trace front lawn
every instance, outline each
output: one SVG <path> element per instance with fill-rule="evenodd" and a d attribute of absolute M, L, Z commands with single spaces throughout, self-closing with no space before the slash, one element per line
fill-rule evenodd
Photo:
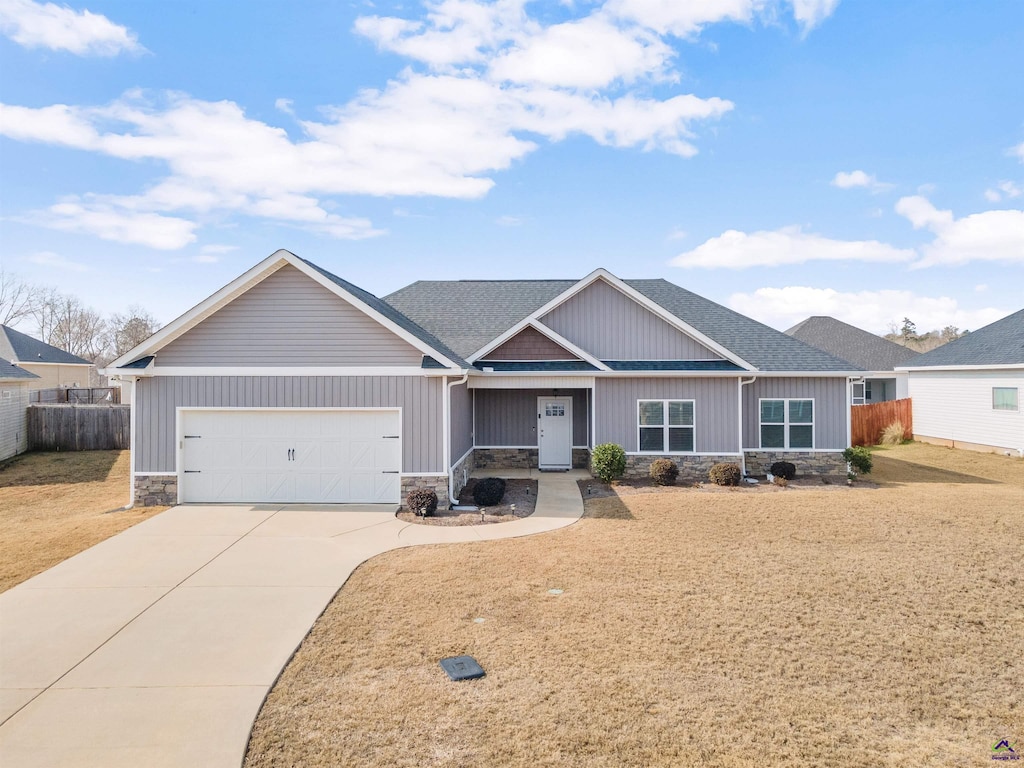
<path fill-rule="evenodd" d="M 79 552 L 161 511 L 167 507 L 121 509 L 129 501 L 129 451 L 85 451 L 73 452 L 30 453 L 15 458 L 0 467 L 0 593 Z"/>
<path fill-rule="evenodd" d="M 779 493 L 652 493 L 588 500 L 586 519 L 564 530 L 523 539 L 403 550 L 379 556 L 358 569 L 321 618 L 272 691 L 256 723 L 245 766 L 272 766 L 808 766 L 919 766 L 988 764 L 993 743 L 1024 738 L 1024 561 L 1020 536 L 1024 526 L 1024 461 L 910 444 L 875 453 L 877 488 L 802 490 Z M 479 682 L 450 683 L 438 665 L 440 657 L 471 653 L 488 672 Z"/>

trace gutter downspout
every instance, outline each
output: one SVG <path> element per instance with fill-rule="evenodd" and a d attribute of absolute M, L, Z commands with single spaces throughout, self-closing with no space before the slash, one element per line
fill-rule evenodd
<path fill-rule="evenodd" d="M 447 376 L 444 377 L 445 394 L 443 402 L 444 418 L 444 430 L 443 441 L 446 471 L 448 478 L 448 497 L 450 506 L 456 505 L 459 501 L 453 496 L 454 476 L 451 464 L 451 437 L 450 433 L 451 427 L 451 394 L 453 387 L 467 383 L 468 375 L 468 369 L 461 379 L 449 382 Z"/>
<path fill-rule="evenodd" d="M 128 504 L 124 509 L 130 509 L 134 507 L 134 499 L 136 455 L 136 412 L 137 408 L 136 389 L 137 378 L 133 376 L 128 378 L 130 385 L 129 429 L 130 435 L 129 452 L 130 470 L 129 475 L 130 479 L 129 500 Z M 125 377 L 119 377 L 123 382 Z"/>
<path fill-rule="evenodd" d="M 751 377 L 748 381 L 743 381 L 742 375 L 738 380 L 739 384 L 738 389 L 738 448 L 740 455 L 740 466 L 742 475 L 746 477 L 745 455 L 743 445 L 743 387 L 753 383 L 757 380 L 756 376 Z"/>

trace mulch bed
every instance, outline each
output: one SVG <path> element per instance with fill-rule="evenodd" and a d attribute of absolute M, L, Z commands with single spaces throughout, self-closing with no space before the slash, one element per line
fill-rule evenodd
<path fill-rule="evenodd" d="M 861 488 L 878 488 L 877 484 L 859 477 L 851 487 L 844 479 L 815 476 L 798 476 L 783 486 L 773 484 L 761 477 L 756 485 L 741 482 L 739 486 L 718 486 L 710 482 L 690 483 L 683 483 L 673 486 L 660 486 L 647 479 L 616 480 L 610 485 L 594 478 L 577 481 L 584 499 L 652 493 L 680 493 L 684 492 L 719 493 L 776 493 L 805 490 L 823 490 L 846 491 Z"/>
<path fill-rule="evenodd" d="M 506 522 L 527 517 L 535 511 L 538 484 L 536 480 L 510 479 L 506 481 L 506 490 L 501 504 L 487 507 L 482 518 L 479 511 L 472 512 L 443 509 L 441 503 L 433 516 L 423 517 L 404 510 L 397 513 L 398 519 L 407 522 L 427 525 L 448 526 L 481 525 Z M 474 505 L 472 492 L 477 480 L 472 478 L 459 496 L 460 505 Z"/>

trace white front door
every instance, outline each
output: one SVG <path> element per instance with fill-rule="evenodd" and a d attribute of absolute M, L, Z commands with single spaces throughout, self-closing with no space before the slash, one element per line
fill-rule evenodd
<path fill-rule="evenodd" d="M 395 410 L 327 410 L 293 409 L 182 410 L 180 438 L 182 470 L 180 499 L 184 502 L 377 503 L 399 503 L 400 489 L 401 448 L 399 411 Z"/>
<path fill-rule="evenodd" d="M 538 402 L 538 431 L 539 469 L 570 469 L 572 465 L 572 397 L 539 397 Z"/>

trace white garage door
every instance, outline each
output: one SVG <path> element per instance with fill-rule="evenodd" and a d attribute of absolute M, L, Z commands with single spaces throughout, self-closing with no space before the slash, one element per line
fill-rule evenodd
<path fill-rule="evenodd" d="M 371 503 L 399 503 L 401 455 L 399 411 L 393 410 L 370 411 L 308 410 L 182 410 L 182 432 L 179 436 L 183 465 L 181 501 L 188 502 Z"/>

